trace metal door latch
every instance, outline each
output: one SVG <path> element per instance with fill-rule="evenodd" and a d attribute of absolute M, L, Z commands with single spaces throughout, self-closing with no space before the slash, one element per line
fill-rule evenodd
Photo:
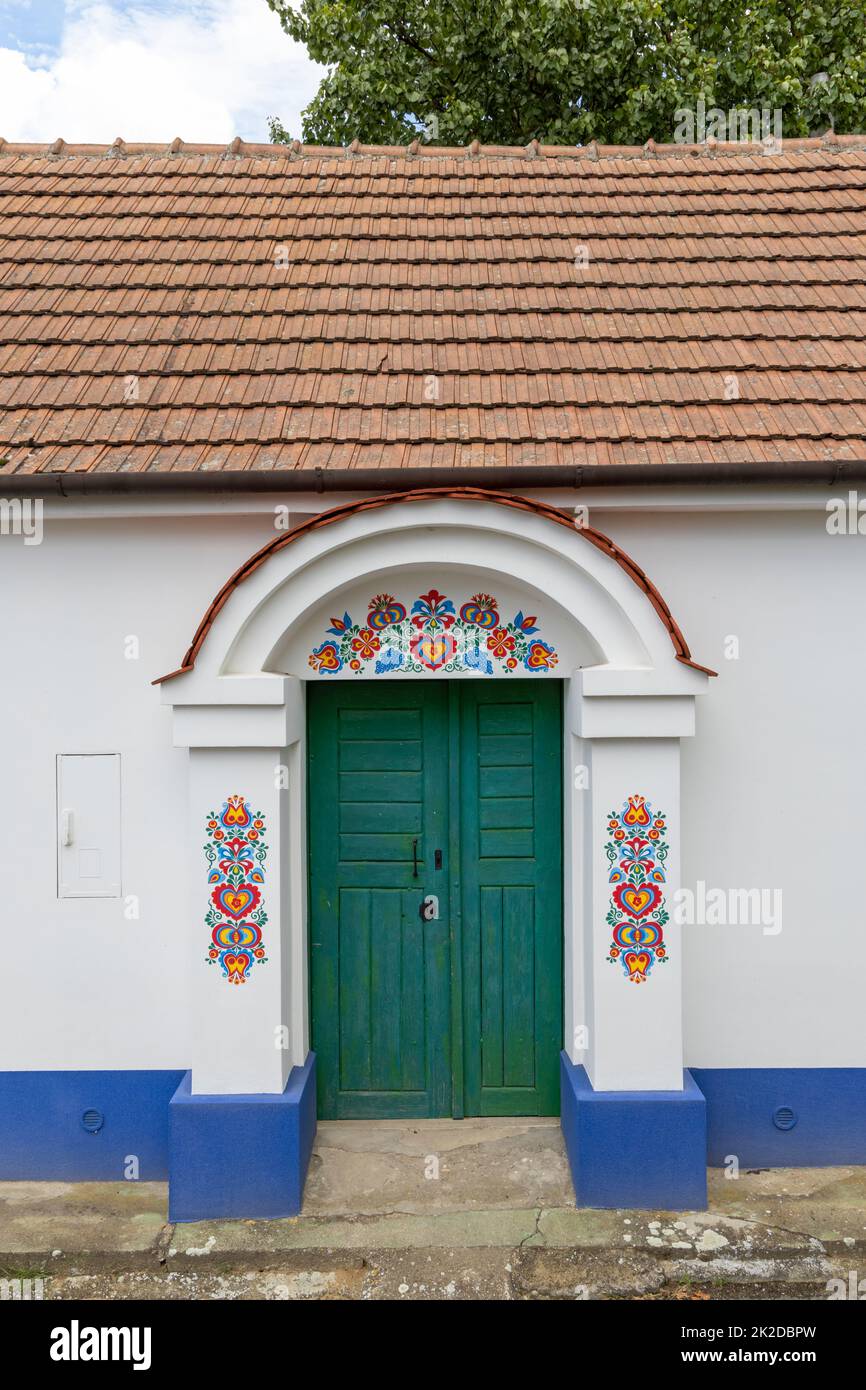
<path fill-rule="evenodd" d="M 419 916 L 422 921 L 435 921 L 439 920 L 439 900 L 437 896 L 433 895 L 428 895 L 422 900 L 419 910 Z"/>

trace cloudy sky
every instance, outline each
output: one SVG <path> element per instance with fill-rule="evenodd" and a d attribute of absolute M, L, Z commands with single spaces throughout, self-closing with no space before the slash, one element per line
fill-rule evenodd
<path fill-rule="evenodd" d="M 267 141 L 267 116 L 278 115 L 293 136 L 300 136 L 300 113 L 315 92 L 322 71 L 285 34 L 264 0 L 0 0 L 0 136 L 9 141 L 53 141 L 111 143 L 118 135 L 128 141 L 171 141 L 176 135 L 189 142 L 226 143 L 236 135 L 254 141 Z"/>

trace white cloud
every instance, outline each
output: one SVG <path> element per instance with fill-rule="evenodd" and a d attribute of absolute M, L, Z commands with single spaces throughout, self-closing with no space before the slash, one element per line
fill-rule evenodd
<path fill-rule="evenodd" d="M 324 70 L 311 62 L 304 48 L 288 39 L 264 0 L 197 0 L 173 4 L 170 11 L 139 4 L 128 8 L 116 0 L 67 0 L 65 22 L 57 53 L 32 66 L 18 49 L 0 48 L 0 136 L 10 141 L 52 141 L 60 136 L 70 143 L 110 143 L 119 135 L 129 142 L 171 141 L 176 135 L 189 142 L 227 143 L 236 135 L 255 141 L 267 141 L 267 116 L 278 115 L 292 135 L 300 136 L 300 112 L 314 94 Z"/>

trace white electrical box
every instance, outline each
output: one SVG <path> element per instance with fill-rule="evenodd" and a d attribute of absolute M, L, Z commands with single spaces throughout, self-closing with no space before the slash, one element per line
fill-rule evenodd
<path fill-rule="evenodd" d="M 119 897 L 121 893 L 120 790 L 120 754 L 59 754 L 57 760 L 58 897 Z"/>

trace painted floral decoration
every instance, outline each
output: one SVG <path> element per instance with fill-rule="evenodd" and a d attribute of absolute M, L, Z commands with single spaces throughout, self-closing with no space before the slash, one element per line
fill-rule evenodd
<path fill-rule="evenodd" d="M 399 670 L 406 673 L 474 671 L 491 675 L 495 669 L 508 674 L 520 668 L 531 673 L 550 671 L 559 661 L 555 648 L 540 637 L 535 617 L 519 611 L 511 621 L 502 621 L 495 596 L 478 592 L 457 611 L 454 602 L 435 588 L 417 598 L 408 612 L 406 606 L 385 592 L 370 599 L 365 623 L 355 623 L 346 611 L 342 618 L 332 617 L 324 641 L 308 656 L 309 664 L 318 674 L 329 675 L 346 669 L 356 674 L 371 671 L 377 675 Z"/>
<path fill-rule="evenodd" d="M 226 800 L 220 813 L 210 812 L 206 820 L 207 841 L 204 851 L 208 867 L 207 881 L 210 889 L 210 904 L 205 921 L 211 932 L 211 944 L 206 958 L 209 964 L 218 964 L 229 983 L 237 985 L 246 983 L 255 962 L 265 963 L 267 959 L 262 939 L 262 930 L 268 919 L 262 903 L 262 891 L 268 847 L 264 841 L 265 819 L 264 814 L 250 812 L 243 796 L 233 795 Z"/>
<path fill-rule="evenodd" d="M 670 848 L 663 838 L 666 828 L 666 817 L 654 811 L 644 796 L 633 795 L 628 797 L 620 812 L 610 812 L 606 826 L 611 837 L 605 847 L 609 869 L 609 883 L 613 885 L 607 921 L 613 931 L 608 960 L 612 963 L 621 963 L 627 979 L 634 983 L 645 983 L 655 962 L 664 964 L 668 959 L 663 930 L 669 919 L 661 886 L 665 883 L 664 865 Z"/>

